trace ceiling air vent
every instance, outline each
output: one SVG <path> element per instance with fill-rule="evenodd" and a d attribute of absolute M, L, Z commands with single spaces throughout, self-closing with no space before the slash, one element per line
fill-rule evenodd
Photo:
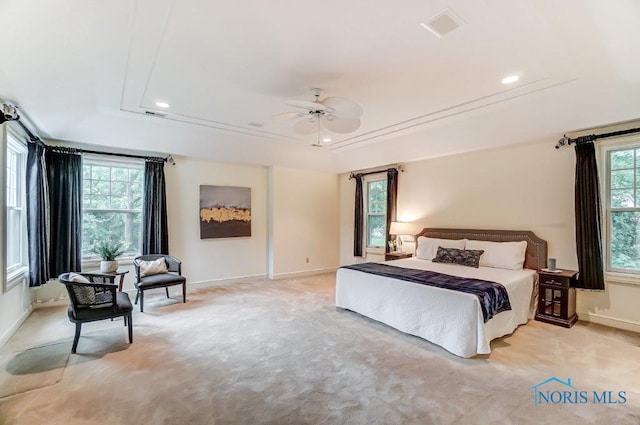
<path fill-rule="evenodd" d="M 146 110 L 145 110 L 145 114 L 160 117 L 164 117 L 167 115 L 162 113 Z"/>
<path fill-rule="evenodd" d="M 425 23 L 421 23 L 420 25 L 435 35 L 436 37 L 441 38 L 460 27 L 462 24 L 462 20 L 452 12 L 449 10 L 445 10 L 432 18 Z"/>

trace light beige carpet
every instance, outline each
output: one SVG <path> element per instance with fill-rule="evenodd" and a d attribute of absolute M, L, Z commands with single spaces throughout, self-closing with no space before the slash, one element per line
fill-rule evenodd
<path fill-rule="evenodd" d="M 22 351 L 1 353 L 0 358 L 0 398 L 22 393 L 35 389 L 53 385 L 61 380 L 70 354 L 67 344 L 52 344 L 48 345 L 38 346 Z"/>
<path fill-rule="evenodd" d="M 134 314 L 134 343 L 128 346 L 122 321 L 104 322 L 81 336 L 77 355 L 71 355 L 61 382 L 0 400 L 0 424 L 433 424 L 640 424 L 640 335 L 580 322 L 570 330 L 533 321 L 517 330 L 514 335 L 494 341 L 492 355 L 463 360 L 434 345 L 348 311 L 334 309 L 334 276 L 324 275 L 309 278 L 235 284 L 224 287 L 197 290 L 192 287 L 186 304 L 163 298 L 162 292 L 145 300 L 145 313 Z M 553 375 L 561 379 L 571 378 L 575 388 L 587 391 L 627 391 L 626 404 L 534 405 L 531 387 Z M 24 346 L 57 342 L 70 348 L 74 326 L 67 321 L 64 308 L 37 310 L 9 344 Z"/>

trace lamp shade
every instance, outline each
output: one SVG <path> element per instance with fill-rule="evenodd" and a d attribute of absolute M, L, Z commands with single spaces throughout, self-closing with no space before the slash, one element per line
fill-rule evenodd
<path fill-rule="evenodd" d="M 409 235 L 413 234 L 413 227 L 411 223 L 401 222 L 397 222 L 393 221 L 390 226 L 389 233 L 393 235 Z"/>

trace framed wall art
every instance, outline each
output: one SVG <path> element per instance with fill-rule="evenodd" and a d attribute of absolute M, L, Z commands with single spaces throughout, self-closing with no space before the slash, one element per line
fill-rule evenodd
<path fill-rule="evenodd" d="M 251 237 L 251 188 L 226 186 L 218 186 L 200 185 L 200 239 L 243 237 Z"/>

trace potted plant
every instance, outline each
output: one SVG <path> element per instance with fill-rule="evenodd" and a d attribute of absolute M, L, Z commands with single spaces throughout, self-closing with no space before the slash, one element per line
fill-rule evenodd
<path fill-rule="evenodd" d="M 100 271 L 104 273 L 114 272 L 117 271 L 118 265 L 116 258 L 124 253 L 125 250 L 122 242 L 115 242 L 106 241 L 98 244 L 94 247 L 94 252 L 101 257 Z"/>

